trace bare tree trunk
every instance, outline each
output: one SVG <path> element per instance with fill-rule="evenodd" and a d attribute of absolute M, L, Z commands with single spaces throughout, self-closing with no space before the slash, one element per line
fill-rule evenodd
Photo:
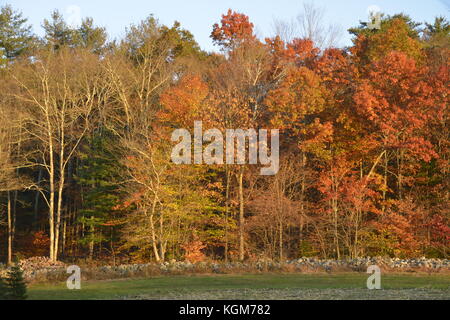
<path fill-rule="evenodd" d="M 61 216 L 62 210 L 62 205 L 63 191 L 65 180 L 64 175 L 64 171 L 63 171 L 59 173 L 61 176 L 59 180 L 58 195 L 57 207 L 55 232 L 54 257 L 55 261 L 57 260 L 58 256 L 59 241 L 60 235 Z M 63 170 L 63 168 L 60 169 Z"/>
<path fill-rule="evenodd" d="M 160 237 L 159 242 L 160 258 L 163 263 L 165 259 L 165 245 L 163 230 L 163 224 L 164 222 L 163 217 L 161 214 L 159 221 L 159 229 Z"/>
<path fill-rule="evenodd" d="M 54 253 L 54 259 L 57 260 L 58 256 L 61 217 L 62 208 L 63 192 L 65 180 L 65 144 L 66 146 L 65 139 L 65 123 L 64 119 L 65 115 L 65 105 L 63 102 L 61 113 L 59 132 L 61 138 L 59 150 L 59 175 L 58 196 L 56 216 L 55 238 Z"/>
<path fill-rule="evenodd" d="M 224 256 L 226 264 L 228 261 L 228 255 L 229 247 L 228 249 L 229 243 L 228 235 L 229 231 L 228 229 L 229 209 L 229 199 L 230 179 L 230 173 L 227 165 L 226 170 L 226 206 L 225 219 L 226 217 L 225 226 L 225 241 Z"/>
<path fill-rule="evenodd" d="M 384 186 L 382 194 L 383 203 L 382 207 L 382 211 L 384 214 L 385 208 L 386 195 L 387 187 L 387 180 L 388 162 L 388 156 L 386 151 L 385 155 L 384 168 Z"/>
<path fill-rule="evenodd" d="M 280 221 L 279 226 L 279 257 L 280 263 L 283 259 L 283 225 L 282 221 Z"/>
<path fill-rule="evenodd" d="M 67 223 L 67 219 L 66 217 L 64 218 L 63 227 L 62 244 L 61 248 L 61 252 L 63 255 L 64 257 L 65 253 L 66 241 Z"/>
<path fill-rule="evenodd" d="M 243 174 L 244 170 L 242 166 L 238 175 L 239 191 L 239 202 L 240 206 L 239 213 L 239 257 L 240 261 L 244 261 L 244 204 L 243 183 Z"/>
<path fill-rule="evenodd" d="M 35 195 L 34 204 L 34 221 L 36 230 L 38 230 L 39 219 L 38 217 L 39 203 L 39 199 L 40 195 L 39 191 L 36 191 Z M 41 182 L 43 173 L 43 168 L 41 167 L 39 167 L 38 176 L 38 180 L 37 182 L 38 186 Z"/>
<path fill-rule="evenodd" d="M 335 245 L 336 255 L 337 259 L 340 259 L 340 246 L 339 242 L 338 221 L 338 198 L 337 200 L 338 185 L 337 187 L 338 182 L 335 176 L 333 176 L 332 179 L 333 183 L 332 184 L 333 192 L 333 196 L 331 200 L 334 219 L 334 233 Z"/>
<path fill-rule="evenodd" d="M 398 187 L 399 199 L 402 200 L 403 196 L 403 179 L 402 174 L 403 166 L 404 152 L 402 148 L 399 152 L 401 154 L 397 155 L 398 174 Z"/>
<path fill-rule="evenodd" d="M 301 185 L 301 189 L 300 202 L 301 200 L 300 207 L 300 215 L 299 236 L 299 244 L 301 248 L 301 246 L 303 239 L 304 220 L 305 212 L 305 207 L 304 203 L 305 203 L 306 177 L 305 173 L 306 167 L 306 162 L 307 160 L 306 155 L 303 151 L 302 154 L 302 172 Z"/>
<path fill-rule="evenodd" d="M 111 253 L 113 260 L 113 266 L 116 266 L 116 257 L 114 247 L 114 227 L 111 227 L 111 232 L 110 243 L 110 247 Z"/>
<path fill-rule="evenodd" d="M 92 223 L 90 228 L 91 240 L 89 244 L 89 257 L 91 261 L 93 259 L 94 249 L 94 243 L 93 238 L 95 230 L 93 223 Z M 92 215 L 91 217 L 91 221 L 93 221 L 94 217 Z"/>
<path fill-rule="evenodd" d="M 336 253 L 337 259 L 340 259 L 340 247 L 339 243 L 338 224 L 338 214 L 336 205 L 334 202 L 333 206 L 334 218 L 334 228 L 335 236 L 334 234 L 335 239 Z M 332 201 L 335 202 L 335 200 Z"/>
<path fill-rule="evenodd" d="M 150 217 L 150 228 L 152 239 L 152 245 L 155 258 L 157 262 L 160 262 L 160 257 L 158 251 L 156 239 L 155 229 L 154 222 L 153 218 L 156 210 L 157 199 L 155 195 L 154 201 L 153 199 L 152 209 Z"/>
<path fill-rule="evenodd" d="M 7 206 L 8 226 L 8 251 L 7 264 L 10 265 L 12 264 L 12 253 L 13 247 L 12 249 L 13 235 L 13 225 L 11 209 L 11 198 L 10 193 L 8 190 L 7 196 L 8 200 L 7 201 Z"/>
<path fill-rule="evenodd" d="M 50 260 L 52 261 L 56 261 L 56 259 L 54 255 L 55 251 L 54 249 L 55 239 L 55 229 L 54 216 L 55 194 L 54 171 L 53 151 L 52 145 L 50 148 L 50 164 L 49 177 L 50 188 L 49 211 L 49 222 L 50 244 Z"/>
<path fill-rule="evenodd" d="M 14 193 L 12 205 L 12 240 L 13 244 L 15 240 L 16 228 L 16 223 L 17 211 L 17 207 L 18 191 L 14 189 Z"/>

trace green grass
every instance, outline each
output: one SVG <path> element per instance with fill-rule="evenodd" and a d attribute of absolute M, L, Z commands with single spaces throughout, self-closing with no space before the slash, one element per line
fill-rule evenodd
<path fill-rule="evenodd" d="M 387 298 L 403 297 L 408 298 L 439 298 L 450 299 L 450 276 L 439 274 L 390 274 L 382 275 L 381 281 L 383 290 L 366 290 L 366 280 L 369 275 L 364 273 L 344 273 L 342 274 L 290 274 L 230 275 L 168 276 L 142 279 L 133 279 L 98 281 L 85 281 L 81 283 L 81 290 L 67 290 L 65 283 L 53 284 L 39 284 L 31 285 L 28 292 L 30 299 L 163 299 L 291 299 L 341 299 L 384 297 L 383 292 L 388 294 Z"/>

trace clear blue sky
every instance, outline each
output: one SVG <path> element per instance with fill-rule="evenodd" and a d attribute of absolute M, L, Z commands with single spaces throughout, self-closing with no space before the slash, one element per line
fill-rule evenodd
<path fill-rule="evenodd" d="M 123 36 L 125 27 L 132 23 L 136 23 L 152 13 L 163 23 L 170 25 L 176 20 L 180 21 L 183 27 L 191 31 L 203 49 L 210 51 L 215 49 L 209 37 L 212 25 L 220 20 L 221 14 L 225 13 L 228 8 L 247 14 L 255 25 L 259 36 L 271 36 L 273 32 L 273 18 L 289 20 L 298 14 L 302 6 L 302 0 L 194 0 L 129 0 L 123 1 L 109 0 L 0 0 L 0 5 L 9 4 L 14 8 L 22 11 L 34 28 L 35 32 L 39 35 L 43 34 L 41 26 L 43 19 L 49 17 L 52 10 L 57 9 L 64 14 L 66 18 L 76 22 L 78 16 L 84 17 L 88 16 L 93 17 L 96 24 L 107 28 L 110 38 L 118 38 Z M 345 32 L 340 45 L 350 45 L 350 37 L 346 31 L 349 27 L 358 25 L 359 20 L 367 21 L 367 8 L 372 5 L 378 6 L 383 13 L 392 14 L 403 12 L 409 14 L 416 22 L 433 21 L 435 16 L 440 15 L 449 16 L 449 0 L 320 0 L 314 0 L 315 5 L 326 8 L 326 17 L 327 21 L 340 24 Z"/>

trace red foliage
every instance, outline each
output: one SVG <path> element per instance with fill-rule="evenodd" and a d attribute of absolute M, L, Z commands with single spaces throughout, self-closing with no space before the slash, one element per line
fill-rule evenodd
<path fill-rule="evenodd" d="M 425 78 L 427 70 L 425 67 L 418 67 L 413 59 L 407 57 L 404 53 L 392 52 L 380 61 L 373 64 L 369 74 L 369 78 L 361 81 L 354 96 L 355 111 L 367 119 L 372 126 L 372 130 L 376 130 L 385 148 L 402 148 L 408 150 L 413 154 L 422 159 L 428 161 L 437 156 L 430 142 L 421 135 L 421 131 L 433 115 L 432 111 L 434 105 L 433 88 L 428 85 Z"/>
<path fill-rule="evenodd" d="M 254 25 L 249 21 L 249 17 L 243 14 L 233 11 L 229 9 L 226 15 L 223 15 L 219 26 L 217 23 L 213 25 L 213 30 L 211 34 L 211 37 L 215 43 L 227 49 L 232 49 L 237 47 L 244 42 L 249 41 L 256 39 L 255 35 L 253 33 L 253 29 Z"/>

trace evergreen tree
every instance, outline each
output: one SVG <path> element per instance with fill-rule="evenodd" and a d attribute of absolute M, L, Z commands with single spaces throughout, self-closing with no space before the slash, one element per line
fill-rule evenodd
<path fill-rule="evenodd" d="M 5 281 L 1 276 L 0 278 L 0 300 L 6 300 L 8 295 L 8 289 L 7 285 Z"/>
<path fill-rule="evenodd" d="M 423 31 L 423 38 L 427 43 L 429 47 L 446 47 L 446 48 L 450 47 L 450 23 L 445 17 L 441 16 L 442 17 L 436 17 L 433 24 L 425 23 L 425 27 Z"/>
<path fill-rule="evenodd" d="M 81 150 L 80 157 L 82 161 L 75 179 L 81 188 L 84 201 L 79 222 L 84 224 L 89 231 L 81 241 L 82 243 L 89 244 L 90 250 L 90 256 L 92 257 L 94 244 L 99 244 L 112 238 L 113 234 L 109 221 L 114 220 L 113 214 L 114 208 L 119 202 L 119 179 L 120 165 L 114 154 L 114 140 L 108 132 L 104 131 L 95 133 L 89 140 L 89 143 Z"/>
<path fill-rule="evenodd" d="M 105 48 L 107 37 L 106 29 L 101 27 L 95 27 L 92 18 L 85 18 L 82 22 L 80 27 L 76 31 L 74 37 L 74 41 L 73 45 L 81 47 L 90 49 L 94 53 L 101 54 Z"/>
<path fill-rule="evenodd" d="M 61 48 L 61 47 L 70 45 L 72 43 L 74 35 L 74 31 L 68 26 L 63 17 L 61 13 L 57 9 L 51 13 L 51 20 L 45 19 L 42 26 L 45 31 L 45 38 L 49 46 L 55 51 Z"/>
<path fill-rule="evenodd" d="M 4 65 L 8 62 L 7 61 L 5 54 L 4 55 L 5 51 L 3 47 L 2 49 L 0 46 L 0 66 Z"/>
<path fill-rule="evenodd" d="M 427 23 L 425 23 L 425 30 L 426 34 L 431 35 L 431 36 L 439 34 L 448 35 L 450 32 L 450 24 L 448 20 L 443 16 L 440 16 L 435 18 L 435 20 L 433 24 Z"/>
<path fill-rule="evenodd" d="M 421 51 L 422 45 L 420 41 L 418 27 L 421 25 L 411 20 L 409 16 L 402 14 L 398 14 L 393 16 L 382 16 L 380 29 L 369 29 L 366 23 L 362 22 L 359 27 L 348 29 L 349 33 L 355 36 L 352 40 L 354 45 L 351 49 L 352 53 L 355 57 L 355 61 L 359 61 L 359 65 L 367 65 L 384 57 L 393 51 L 398 51 L 404 53 L 409 57 L 417 61 L 420 60 L 422 53 Z"/>
<path fill-rule="evenodd" d="M 32 47 L 35 40 L 31 30 L 31 25 L 27 25 L 27 19 L 22 17 L 22 13 L 13 10 L 10 5 L 7 5 L 0 8 L 0 62 L 3 60 L 11 60 L 22 54 Z"/>
<path fill-rule="evenodd" d="M 197 42 L 196 42 L 192 33 L 185 29 L 181 28 L 181 24 L 176 20 L 171 28 L 164 25 L 160 27 L 160 31 L 163 39 L 169 43 L 170 43 L 172 47 L 171 52 L 171 58 L 174 59 L 180 57 L 188 57 L 186 56 L 196 57 L 201 60 L 206 58 L 207 54 L 203 51 L 201 49 Z"/>
<path fill-rule="evenodd" d="M 18 264 L 14 264 L 11 268 L 8 273 L 7 284 L 7 298 L 11 300 L 25 300 L 27 297 L 27 289 L 22 270 Z"/>

